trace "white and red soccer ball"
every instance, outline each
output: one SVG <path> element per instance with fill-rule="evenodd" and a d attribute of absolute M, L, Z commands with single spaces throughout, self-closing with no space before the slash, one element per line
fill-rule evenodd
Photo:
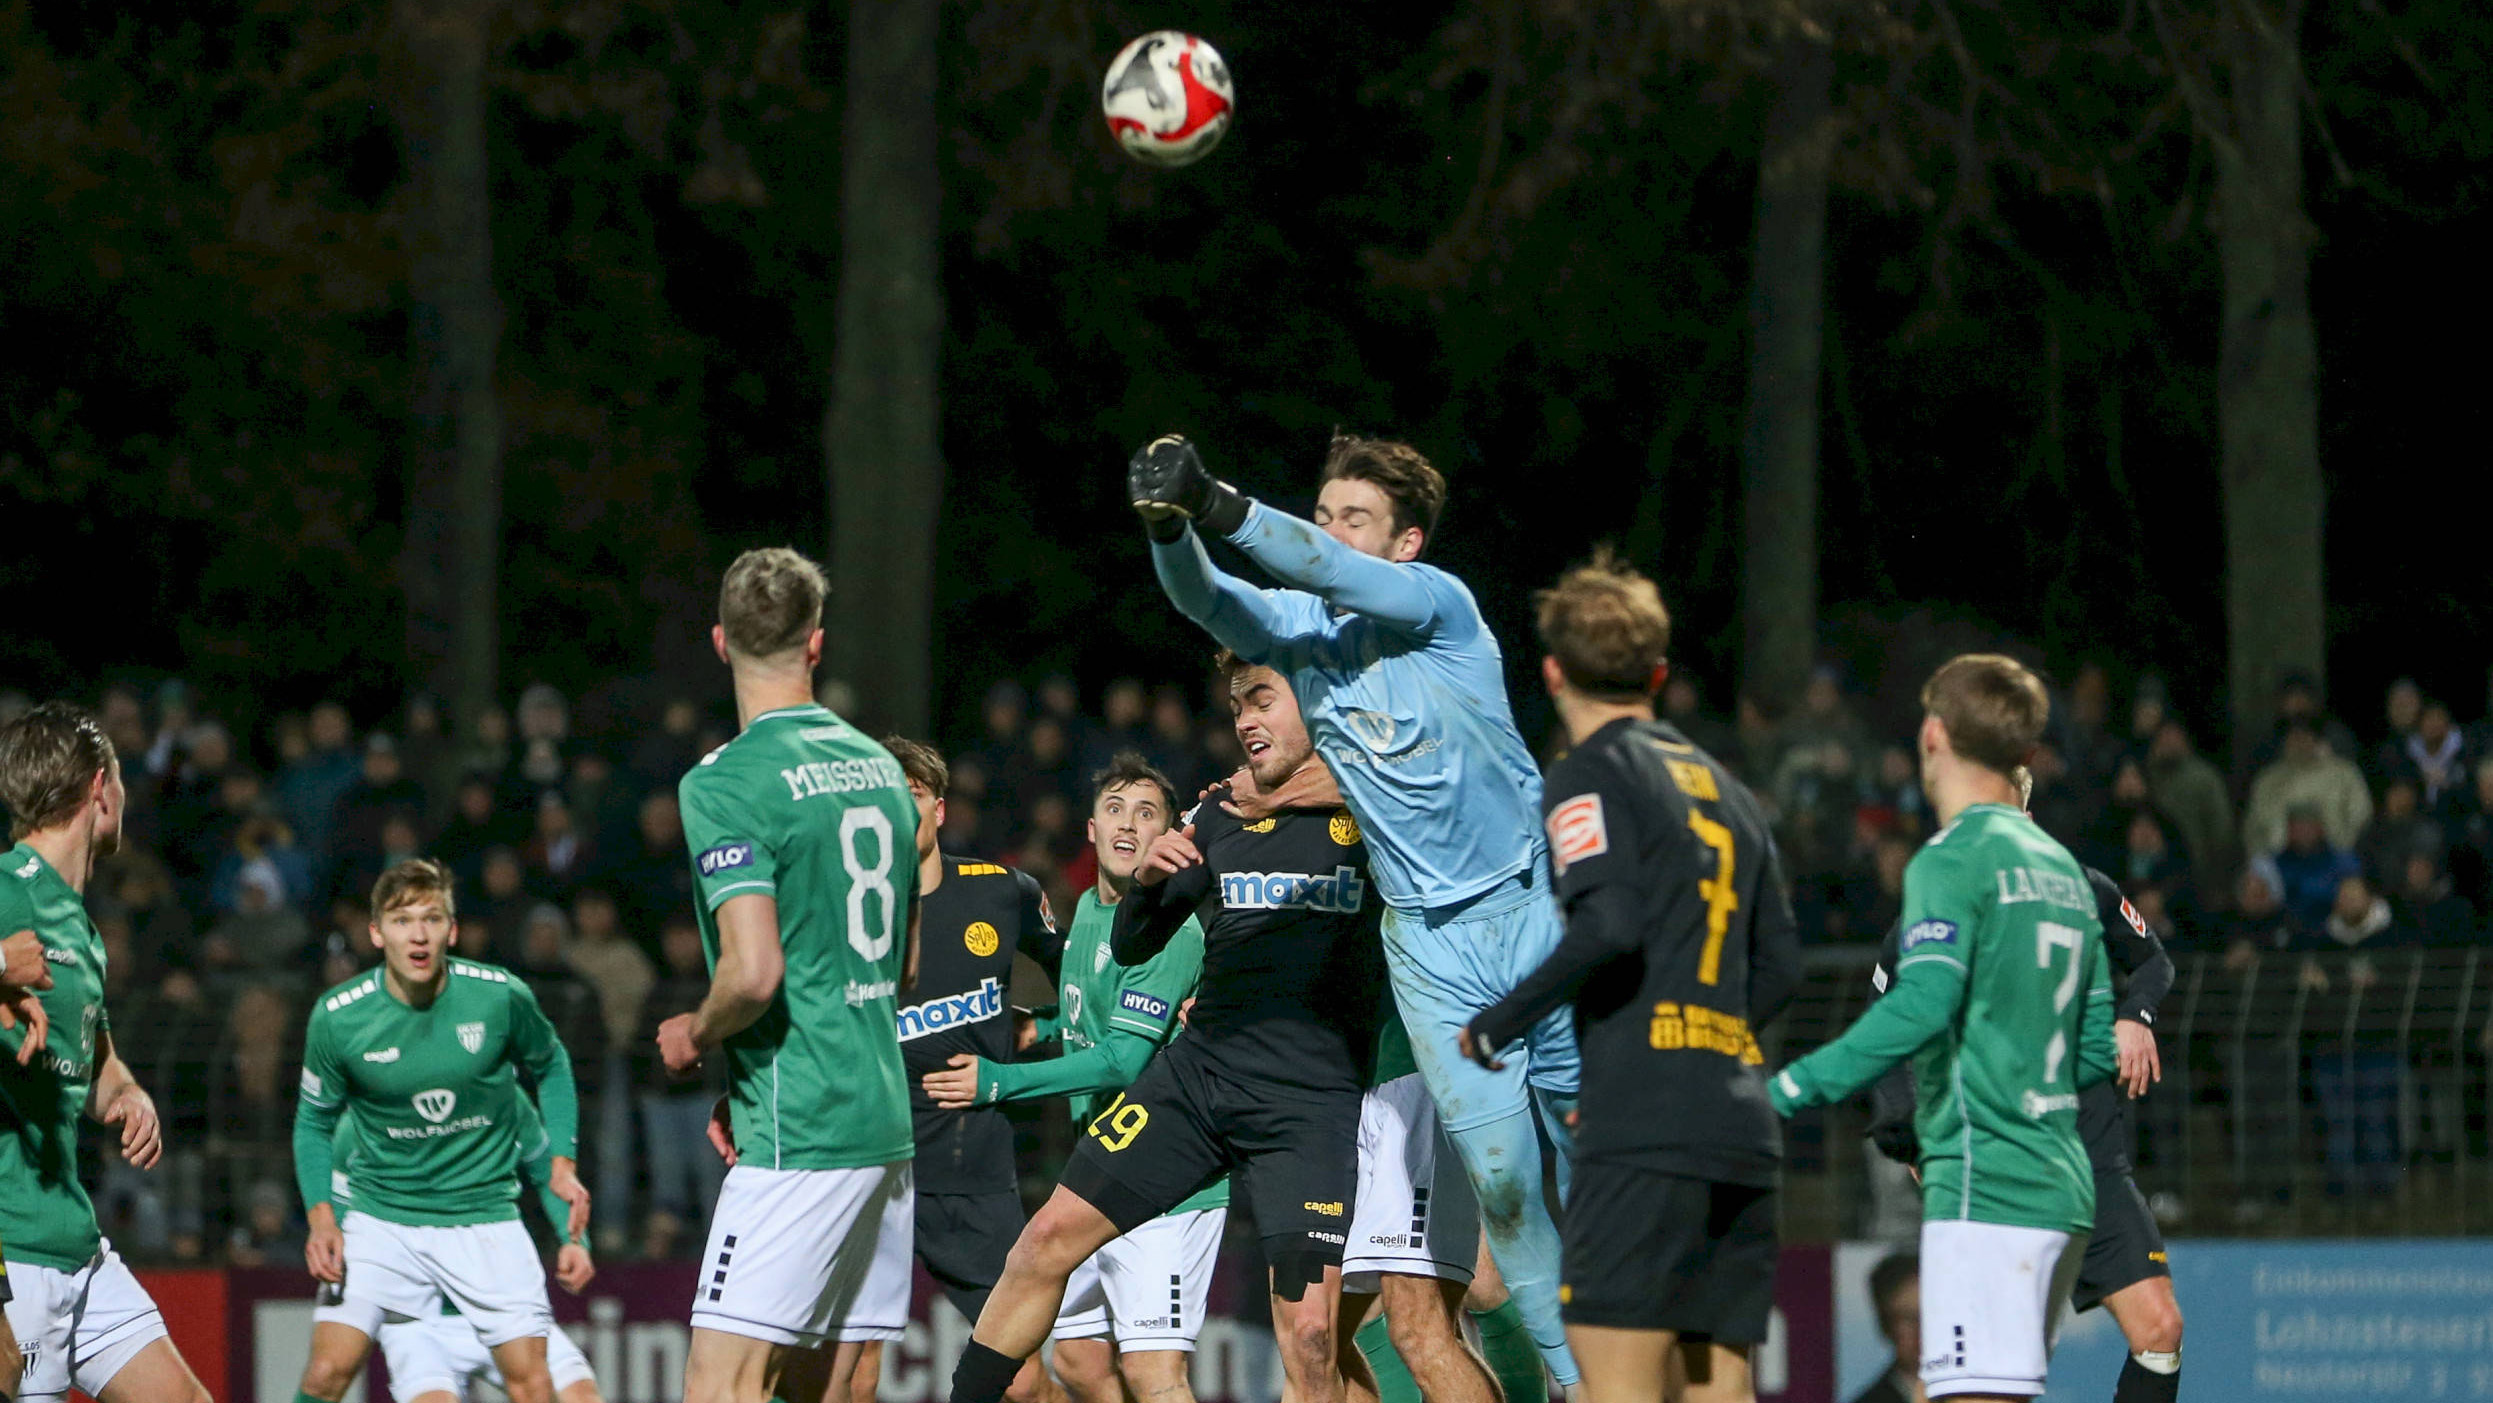
<path fill-rule="evenodd" d="M 1112 134 L 1127 153 L 1149 164 L 1174 167 L 1190 164 L 1208 154 L 1226 133 L 1235 111 L 1235 95 L 1228 67 L 1218 53 L 1201 38 L 1169 29 L 1146 34 L 1128 43 L 1109 64 L 1101 104 Z"/>

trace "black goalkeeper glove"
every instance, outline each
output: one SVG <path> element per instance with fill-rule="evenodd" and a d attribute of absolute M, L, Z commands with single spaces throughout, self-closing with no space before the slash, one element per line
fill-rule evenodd
<path fill-rule="evenodd" d="M 1180 539 L 1190 518 L 1204 529 L 1225 536 L 1240 528 L 1252 501 L 1209 473 L 1193 446 L 1180 435 L 1167 435 L 1151 442 L 1133 456 L 1128 467 L 1129 498 L 1146 523 L 1152 539 L 1165 543 Z"/>

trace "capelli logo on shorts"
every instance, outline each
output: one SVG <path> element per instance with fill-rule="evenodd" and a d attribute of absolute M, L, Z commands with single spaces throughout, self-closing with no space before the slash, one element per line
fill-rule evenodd
<path fill-rule="evenodd" d="M 696 861 L 703 876 L 713 876 L 725 871 L 750 865 L 753 858 L 753 849 L 750 843 L 732 843 L 713 848 L 702 853 Z"/>
<path fill-rule="evenodd" d="M 1331 1217 L 1341 1217 L 1344 1213 L 1344 1205 L 1340 1202 L 1323 1202 L 1309 1201 L 1302 1204 L 1304 1211 Z"/>

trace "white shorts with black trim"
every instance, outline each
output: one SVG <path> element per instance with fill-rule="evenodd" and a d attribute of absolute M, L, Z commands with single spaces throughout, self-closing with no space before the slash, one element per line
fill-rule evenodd
<path fill-rule="evenodd" d="M 345 1240 L 345 1280 L 340 1288 L 322 1291 L 315 1322 L 344 1324 L 376 1340 L 385 1323 L 428 1320 L 441 1314 L 445 1303 L 455 1308 L 488 1348 L 522 1338 L 546 1335 L 554 1329 L 542 1262 L 525 1226 L 517 1219 L 481 1224 L 434 1226 L 395 1223 L 349 1209 L 341 1225 Z"/>
<path fill-rule="evenodd" d="M 26 1362 L 17 1397 L 32 1403 L 67 1397 L 72 1388 L 90 1397 L 99 1396 L 112 1378 L 152 1342 L 168 1335 L 163 1319 L 149 1295 L 106 1240 L 94 1259 L 74 1273 L 22 1260 L 10 1260 L 5 1271 L 14 1294 L 4 1311 Z"/>
<path fill-rule="evenodd" d="M 910 1303 L 915 1192 L 909 1160 L 886 1165 L 829 1170 L 774 1170 L 739 1164 L 727 1172 L 714 1212 L 690 1316 L 692 1326 L 808 1349 L 835 1341 L 898 1341 L 906 1328 Z"/>
<path fill-rule="evenodd" d="M 505 1381 L 490 1352 L 469 1322 L 459 1315 L 442 1315 L 419 1321 L 385 1322 L 377 1339 L 386 1361 L 391 1396 L 402 1403 L 432 1392 L 445 1392 L 466 1403 L 471 1381 L 480 1378 L 507 1392 Z M 553 1388 L 558 1393 L 582 1381 L 594 1382 L 594 1374 L 583 1352 L 559 1325 L 546 1335 L 547 1362 Z"/>
<path fill-rule="evenodd" d="M 1359 1161 L 1355 1203 L 1342 1268 L 1342 1289 L 1355 1293 L 1377 1293 L 1382 1275 L 1423 1277 L 1469 1284 L 1474 1276 L 1480 1229 L 1477 1202 L 1464 1168 L 1444 1138 L 1433 1101 L 1420 1074 L 1412 1073 L 1374 1087 L 1364 1095 L 1358 1137 Z"/>
<path fill-rule="evenodd" d="M 1925 1221 L 1920 1238 L 1923 1358 L 1920 1371 L 1927 1393 L 1935 1398 L 1962 1394 L 2040 1396 L 2045 1390 L 2049 1353 L 2067 1312 L 2071 1290 L 2083 1259 L 2082 1242 L 2068 1232 L 1958 1220 Z"/>
<path fill-rule="evenodd" d="M 1112 1338 L 1121 1352 L 1193 1350 L 1204 1321 L 1213 1269 L 1227 1221 L 1227 1207 L 1163 1215 L 1106 1244 L 1072 1273 L 1052 1334 L 1054 1340 Z"/>

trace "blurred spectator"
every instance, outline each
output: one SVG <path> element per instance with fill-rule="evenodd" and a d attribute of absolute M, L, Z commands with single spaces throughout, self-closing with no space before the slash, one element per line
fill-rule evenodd
<path fill-rule="evenodd" d="M 227 1262 L 237 1267 L 290 1267 L 302 1261 L 308 1234 L 293 1213 L 294 1191 L 276 1179 L 262 1179 L 251 1184 L 242 1220 L 235 1225 L 227 1245 Z"/>
<path fill-rule="evenodd" d="M 2348 761 L 2362 752 L 2349 728 L 2325 713 L 2319 684 L 2309 673 L 2289 672 L 2279 685 L 2275 701 L 2275 733 L 2252 750 L 2248 774 L 2255 776 L 2280 759 L 2286 751 L 2288 733 L 2296 723 L 2307 723 L 2330 753 Z"/>
<path fill-rule="evenodd" d="M 639 803 L 634 840 L 625 850 L 611 855 L 598 871 L 598 881 L 615 896 L 625 929 L 654 963 L 656 934 L 662 922 L 674 913 L 690 909 L 693 888 L 677 796 L 669 789 L 648 793 Z"/>
<path fill-rule="evenodd" d="M 235 879 L 235 905 L 209 931 L 202 950 L 205 969 L 212 977 L 239 984 L 253 984 L 273 977 L 300 976 L 311 936 L 303 916 L 285 903 L 285 886 L 274 864 L 261 859 L 244 865 Z"/>
<path fill-rule="evenodd" d="M 941 849 L 949 854 L 993 857 L 998 855 L 985 840 L 982 806 L 977 799 L 963 795 L 948 798 L 939 838 Z"/>
<path fill-rule="evenodd" d="M 643 1001 L 647 998 L 654 976 L 651 964 L 620 926 L 618 908 L 611 894 L 600 887 L 584 887 L 574 895 L 571 908 L 573 939 L 568 959 L 596 995 L 607 1037 L 604 1046 L 611 1050 L 622 1050 L 638 1026 Z"/>
<path fill-rule="evenodd" d="M 2284 883 L 2272 860 L 2258 856 L 2246 863 L 2239 880 L 2224 939 L 2228 966 L 2236 970 L 2246 968 L 2253 957 L 2294 948 L 2302 943 L 2297 924 L 2284 906 Z"/>
<path fill-rule="evenodd" d="M 2093 808 L 2110 786 L 2114 767 L 2122 753 L 2122 747 L 2110 731 L 2110 691 L 2108 675 L 2099 662 L 2082 663 L 2060 704 L 2053 708 L 2053 720 L 2068 772 L 2067 783 L 2087 808 Z"/>
<path fill-rule="evenodd" d="M 2453 877 L 2459 890 L 2479 911 L 2493 913 L 2493 756 L 2479 761 L 2475 770 L 2475 801 L 2466 819 L 2452 826 L 2449 859 Z"/>
<path fill-rule="evenodd" d="M 162 829 L 164 855 L 186 900 L 198 902 L 213 863 L 222 850 L 220 826 L 226 806 L 226 780 L 233 763 L 230 740 L 223 727 L 210 721 L 190 728 L 162 790 Z"/>
<path fill-rule="evenodd" d="M 1027 744 L 1020 771 L 1009 790 L 1019 811 L 1026 814 L 1047 797 L 1068 798 L 1079 786 L 1071 736 L 1062 723 L 1052 716 L 1042 715 L 1032 721 L 1026 734 Z M 1192 735 L 1190 718 L 1186 735 L 1190 744 Z"/>
<path fill-rule="evenodd" d="M 2081 835 L 2091 820 L 2092 806 L 2071 784 L 2065 759 L 2049 742 L 2037 746 L 2031 757 L 2028 768 L 2033 781 L 2028 808 L 2036 823 L 2048 833 L 2059 835 Z"/>
<path fill-rule="evenodd" d="M 2191 892 L 2192 874 L 2188 860 L 2178 851 L 2159 816 L 2151 808 L 2141 807 L 2131 812 L 2122 847 L 2113 864 L 2102 869 L 2123 887 L 2150 886 L 2169 892 Z"/>
<path fill-rule="evenodd" d="M 377 731 L 367 737 L 357 777 L 334 810 L 337 841 L 332 851 L 340 863 L 361 863 L 379 854 L 383 847 L 381 829 L 392 815 L 404 816 L 419 825 L 428 805 L 421 785 L 406 772 L 394 737 Z"/>
<path fill-rule="evenodd" d="M 2201 904 L 2208 909 L 2222 909 L 2226 901 L 2228 876 L 2237 860 L 2234 810 L 2222 772 L 2195 750 L 2186 727 L 2176 718 L 2166 718 L 2156 727 L 2145 767 L 2149 798 L 2170 821 L 2199 878 Z"/>
<path fill-rule="evenodd" d="M 2419 782 L 2411 771 L 2403 771 L 2390 778 L 2382 792 L 2379 806 L 2356 843 L 2356 853 L 2364 871 L 2374 882 L 2387 887 L 2398 879 L 2408 854 L 2422 847 L 2438 848 L 2442 841 L 2441 828 L 2419 812 Z"/>
<path fill-rule="evenodd" d="M 1875 884 L 1875 898 L 1864 925 L 1868 939 L 1881 940 L 1901 916 L 1904 872 L 1919 845 L 1918 838 L 1898 833 L 1889 833 L 1879 838 L 1873 853 L 1872 868 Z"/>
<path fill-rule="evenodd" d="M 699 707 L 691 700 L 680 696 L 668 699 L 661 710 L 659 727 L 643 735 L 632 750 L 629 765 L 631 775 L 646 788 L 673 787 L 701 758 L 697 732 L 700 718 Z"/>
<path fill-rule="evenodd" d="M 565 751 L 557 742 L 542 737 L 525 742 L 507 796 L 508 801 L 530 800 L 537 794 L 560 785 L 569 773 Z"/>
<path fill-rule="evenodd" d="M 2407 852 L 2397 875 L 2392 898 L 2403 922 L 2416 932 L 2424 945 L 2441 948 L 2463 947 L 2477 942 L 2479 933 L 2476 913 L 2463 898 L 2458 896 L 2449 877 L 2442 870 L 2437 849 L 2419 848 Z"/>
<path fill-rule="evenodd" d="M 328 893 L 330 903 L 345 901 L 360 907 L 383 871 L 397 862 L 407 858 L 425 855 L 426 850 L 416 826 L 416 817 L 412 812 L 393 811 L 383 820 L 376 849 L 340 865 Z M 466 890 L 472 894 L 480 884 L 470 884 Z"/>
<path fill-rule="evenodd" d="M 252 806 L 229 831 L 226 847 L 211 876 L 210 897 L 213 907 L 220 912 L 235 910 L 239 904 L 238 882 L 246 871 L 264 868 L 275 880 L 278 903 L 300 911 L 311 906 L 316 896 L 311 863 L 297 845 L 293 832 L 265 802 Z"/>
<path fill-rule="evenodd" d="M 1660 698 L 1660 718 L 1671 724 L 1692 742 L 1727 766 L 1732 765 L 1738 752 L 1736 735 L 1729 726 L 1705 713 L 1702 691 L 1696 679 L 1683 672 L 1674 671 L 1667 676 Z"/>
<path fill-rule="evenodd" d="M 438 825 L 444 818 L 457 777 L 455 751 L 448 736 L 439 702 L 429 694 L 417 693 L 409 697 L 404 708 L 399 742 L 404 772 L 416 782 L 424 796 L 423 823 L 429 828 Z"/>
<path fill-rule="evenodd" d="M 1069 768 L 1078 770 L 1083 756 L 1091 752 L 1094 744 L 1094 729 L 1081 709 L 1079 689 L 1070 677 L 1060 673 L 1044 678 L 1036 691 L 1036 719 L 1055 721 L 1066 737 Z"/>
<path fill-rule="evenodd" d="M 716 1201 L 725 1167 L 707 1142 L 706 1123 L 723 1084 L 715 1058 L 705 1060 L 696 1078 L 680 1082 L 670 1078 L 655 1049 L 657 1027 L 667 1019 L 697 1009 L 708 992 L 709 980 L 700 931 L 688 916 L 679 914 L 668 919 L 660 939 L 664 969 L 645 1002 L 638 1030 L 626 1048 L 641 1119 L 641 1149 L 648 1172 L 651 1211 L 647 1221 L 644 1253 L 654 1258 L 673 1256 L 687 1225 L 705 1218 Z"/>
<path fill-rule="evenodd" d="M 516 845 L 524 834 L 519 819 L 500 808 L 497 786 L 490 776 L 472 773 L 460 779 L 454 791 L 449 819 L 430 847 L 434 855 L 448 865 L 462 888 L 473 892 L 481 885 L 484 854 L 494 847 Z"/>
<path fill-rule="evenodd" d="M 262 1177 L 286 1178 L 291 1172 L 290 1137 L 299 1077 L 288 1054 L 294 1021 L 286 999 L 268 984 L 241 985 L 232 996 L 211 1096 L 209 1156 L 218 1167 L 214 1180 L 227 1194 Z"/>
<path fill-rule="evenodd" d="M 1777 719 L 1778 713 L 1769 702 L 1750 694 L 1743 694 L 1738 701 L 1735 724 L 1739 743 L 1733 765 L 1740 777 L 1753 789 L 1764 794 L 1780 762 L 1782 739 Z"/>
<path fill-rule="evenodd" d="M 1203 788 L 1228 773 L 1228 769 L 1216 769 L 1207 757 L 1198 734 L 1194 716 L 1181 689 L 1164 685 L 1154 693 L 1149 742 L 1144 752 L 1177 785 L 1181 799 L 1189 799 Z M 1070 777 L 1063 790 L 1069 797 L 1086 786 L 1088 773 Z"/>
<path fill-rule="evenodd" d="M 179 900 L 168 869 L 152 851 L 126 847 L 111 860 L 103 890 L 129 921 L 135 960 L 150 980 L 163 968 L 192 966 L 196 961 L 196 930 L 189 912 Z"/>
<path fill-rule="evenodd" d="M 2360 863 L 2350 851 L 2332 844 L 2318 811 L 2309 805 L 2292 809 L 2287 821 L 2285 845 L 2270 858 L 2281 881 L 2284 904 L 2289 914 L 2305 929 L 2317 928 L 2329 911 L 2344 877 L 2360 874 Z"/>
<path fill-rule="evenodd" d="M 276 789 L 281 812 L 297 834 L 301 835 L 315 867 L 324 869 L 337 850 L 331 838 L 333 822 L 342 801 L 356 785 L 362 769 L 353 750 L 352 720 L 344 707 L 335 701 L 322 701 L 311 710 L 305 732 L 308 748 L 300 758 L 288 761 L 278 774 Z"/>
<path fill-rule="evenodd" d="M 992 793 L 1009 793 L 1016 781 L 1023 759 L 1026 697 L 1019 685 L 1007 679 L 990 686 L 981 706 L 982 737 L 978 745 L 969 750 L 968 756 L 986 777 Z"/>
<path fill-rule="evenodd" d="M 2311 944 L 2321 950 L 2375 950 L 2410 946 L 2420 943 L 2420 932 L 2399 920 L 2397 911 L 2359 871 L 2349 871 L 2338 881 L 2327 910 Z"/>
<path fill-rule="evenodd" d="M 2397 1121 L 2405 1068 L 2394 1043 L 2381 1035 L 2351 1031 L 2324 1018 L 2318 1022 L 2310 1063 L 2314 1090 L 2321 1107 L 2331 1197 L 2354 1191 L 2375 1195 L 2391 1192 L 2402 1168 Z M 2397 919 L 2391 907 L 2359 873 L 2343 878 L 2316 944 L 2324 950 L 2370 952 L 2416 944 L 2418 934 Z M 2371 960 L 2359 958 L 2351 963 L 2322 968 L 2316 962 L 2305 969 L 2305 981 L 2319 992 L 2328 992 L 2335 976 L 2346 978 L 2357 998 L 2381 978 Z"/>
<path fill-rule="evenodd" d="M 152 775 L 169 776 L 184 767 L 186 754 L 192 749 L 190 735 L 195 719 L 190 708 L 188 689 L 179 679 L 168 679 L 158 685 L 155 697 L 156 729 L 146 755 L 146 768 Z"/>
<path fill-rule="evenodd" d="M 591 868 L 591 850 L 575 820 L 569 801 L 559 789 L 547 789 L 539 794 L 536 805 L 534 831 L 523 854 L 534 890 L 551 899 L 565 899 Z"/>
<path fill-rule="evenodd" d="M 457 752 L 457 768 L 461 774 L 481 774 L 498 785 L 507 773 L 512 761 L 512 746 L 509 716 L 498 706 L 487 706 L 476 714 L 462 736 L 462 742 Z"/>
<path fill-rule="evenodd" d="M 2300 809 L 2315 814 L 2331 847 L 2351 849 L 2371 816 L 2373 804 L 2361 774 L 2353 764 L 2330 750 L 2312 720 L 2299 717 L 2286 723 L 2277 759 L 2259 772 L 2252 786 L 2243 824 L 2243 842 L 2253 853 L 2274 853 L 2286 844 L 2287 814 Z"/>
<path fill-rule="evenodd" d="M 568 743 L 570 736 L 570 718 L 568 704 L 561 691 L 546 682 L 533 683 L 521 693 L 517 707 L 517 734 L 522 746 L 543 740 L 559 748 Z"/>
<path fill-rule="evenodd" d="M 2144 769 L 2136 758 L 2123 756 L 2111 770 L 2105 803 L 2076 851 L 2085 862 L 2117 877 L 2117 869 L 2128 846 L 2132 819 L 2143 813 L 2152 814 L 2152 803 Z"/>
<path fill-rule="evenodd" d="M 1931 828 L 1927 797 L 1921 785 L 1917 763 L 1910 750 L 1900 745 L 1889 745 L 1879 752 L 1871 802 L 1891 812 L 1901 833 L 1917 838 L 1927 834 Z"/>
<path fill-rule="evenodd" d="M 2470 759 L 2463 739 L 2447 706 L 2437 701 L 2425 702 L 2415 732 L 2406 738 L 2404 748 L 2405 770 L 2420 780 L 2422 808 L 2439 819 L 2456 819 L 2464 813 L 2470 785 Z"/>
<path fill-rule="evenodd" d="M 1853 1399 L 1853 1403 L 1924 1403 L 1926 1397 L 1918 1374 L 1922 1357 L 1918 1254 L 1907 1249 L 1891 1254 L 1873 1266 L 1867 1283 L 1880 1332 L 1893 1352 L 1887 1371 Z"/>
<path fill-rule="evenodd" d="M 1845 696 L 1838 671 L 1833 666 L 1822 664 L 1814 668 L 1804 690 L 1801 709 L 1781 726 L 1781 739 L 1788 748 L 1822 748 L 1829 745 L 1840 745 L 1849 752 L 1854 773 L 1865 769 L 1869 761 L 1867 733 Z"/>
<path fill-rule="evenodd" d="M 462 909 L 455 943 L 460 954 L 468 959 L 509 964 L 518 954 L 528 917 L 536 903 L 526 887 L 524 866 L 518 852 L 505 846 L 489 850 L 484 861 L 482 885 L 471 909 Z"/>
<path fill-rule="evenodd" d="M 1116 753 L 1127 750 L 1146 750 L 1152 740 L 1146 723 L 1150 713 L 1150 696 L 1142 681 L 1128 677 L 1111 682 L 1103 696 L 1103 723 L 1090 731 L 1080 753 L 1078 772 L 1085 777 L 1106 768 Z"/>
<path fill-rule="evenodd" d="M 2376 785 L 2408 768 L 2407 743 L 2415 731 L 2423 710 L 2423 693 L 2414 679 L 2402 677 L 2392 682 L 2386 692 L 2384 702 L 2385 738 L 2373 752 L 2369 775 Z"/>
<path fill-rule="evenodd" d="M 2161 676 L 2150 674 L 2141 677 L 2136 686 L 2131 709 L 2127 748 L 2131 753 L 2143 755 L 2150 750 L 2158 733 L 2169 716 L 2169 690 Z"/>

